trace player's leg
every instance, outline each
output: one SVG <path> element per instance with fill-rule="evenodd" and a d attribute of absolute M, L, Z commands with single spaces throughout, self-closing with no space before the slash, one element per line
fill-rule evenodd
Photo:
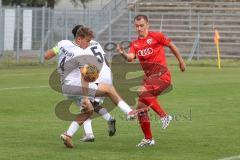
<path fill-rule="evenodd" d="M 115 126 L 116 120 L 110 115 L 106 109 L 99 105 L 99 103 L 103 102 L 103 97 L 96 97 L 94 102 L 92 102 L 93 108 L 94 106 L 94 111 L 102 116 L 108 123 L 108 130 L 109 136 L 113 136 L 114 135 L 116 131 L 116 127 Z M 84 137 L 81 140 L 81 141 L 86 142 L 93 142 L 95 138 L 92 129 L 91 121 L 92 120 L 88 119 L 83 123 L 85 133 Z"/>
<path fill-rule="evenodd" d="M 101 105 L 97 105 L 99 106 L 94 107 L 94 111 L 100 115 L 103 116 L 101 117 L 107 121 L 110 121 L 112 118 L 113 120 L 113 118 L 109 112 L 107 111 L 108 110 Z"/>
<path fill-rule="evenodd" d="M 83 123 L 83 127 L 85 132 L 85 136 L 81 139 L 80 140 L 80 141 L 87 142 L 93 142 L 95 139 L 92 128 L 92 123 L 91 125 L 92 121 L 90 118 L 88 119 Z"/>
<path fill-rule="evenodd" d="M 105 119 L 107 121 L 108 125 L 108 133 L 110 137 L 115 135 L 116 129 L 116 121 L 110 114 L 107 110 L 107 109 L 100 105 L 96 105 L 98 106 L 94 107 L 94 111 L 102 116 L 104 120 Z"/>
<path fill-rule="evenodd" d="M 98 90 L 96 92 L 96 96 L 108 96 L 114 104 L 118 106 L 123 112 L 129 116 L 128 118 L 133 118 L 131 117 L 135 115 L 131 114 L 133 113 L 133 111 L 129 105 L 122 99 L 113 86 L 105 84 L 101 84 L 101 82 L 98 87 Z"/>
<path fill-rule="evenodd" d="M 141 91 L 139 97 L 139 101 L 140 101 L 150 107 L 160 116 L 162 123 L 162 128 L 165 129 L 169 124 L 172 118 L 168 115 L 166 113 L 159 103 L 157 97 L 157 96 L 163 92 L 167 89 L 168 89 L 171 84 L 172 83 L 168 80 L 170 79 L 164 79 L 161 77 L 153 77 L 155 78 L 150 78 L 144 81 L 144 86 L 142 86 Z M 153 82 L 155 83 L 152 83 Z"/>
<path fill-rule="evenodd" d="M 96 97 L 95 100 L 95 104 L 96 102 L 99 104 L 95 105 L 94 106 L 94 111 L 102 116 L 102 118 L 106 120 L 108 124 L 108 132 L 109 136 L 111 136 L 115 135 L 116 129 L 116 121 L 110 114 L 107 110 L 107 109 L 101 106 L 101 105 L 103 102 L 105 97 Z M 99 82 L 101 82 L 107 84 L 111 86 L 113 85 L 112 79 L 112 75 L 111 71 L 109 67 L 103 66 L 102 71 L 104 76 L 101 76 L 101 73 L 99 77 Z"/>
<path fill-rule="evenodd" d="M 144 97 L 140 96 L 139 98 L 139 102 L 140 101 L 153 109 L 161 118 L 165 117 L 167 115 L 163 108 L 162 108 L 158 102 L 157 97 Z"/>
<path fill-rule="evenodd" d="M 146 97 L 144 98 L 139 98 L 141 99 L 140 101 L 145 103 L 145 104 L 149 106 L 159 115 L 162 122 L 162 128 L 165 129 L 167 128 L 169 124 L 172 119 L 172 117 L 171 116 L 166 114 L 166 113 L 160 105 L 158 101 L 157 97 Z"/>
<path fill-rule="evenodd" d="M 157 100 L 157 96 L 164 92 L 171 84 L 168 74 L 163 74 L 165 75 L 158 76 L 158 75 L 145 78 L 140 89 L 139 96 L 139 100 L 148 106 L 149 106 L 162 118 L 166 116 L 166 112 L 164 110 L 160 105 Z"/>
<path fill-rule="evenodd" d="M 134 113 L 130 106 L 122 99 L 116 91 L 114 87 L 111 85 L 100 83 L 97 85 L 93 83 L 89 83 L 89 96 L 93 98 L 94 97 L 103 97 L 108 96 L 114 104 L 118 106 L 126 115 L 127 113 L 127 118 L 131 119 L 132 118 L 134 117 Z M 80 85 L 80 87 L 76 86 L 63 85 L 62 89 L 64 94 L 69 94 L 81 96 L 82 94 L 82 89 Z"/>
<path fill-rule="evenodd" d="M 104 101 L 105 97 L 95 97 L 94 102 L 92 102 L 94 109 L 94 111 L 102 116 L 102 118 L 106 120 L 106 121 L 110 121 L 112 118 L 113 120 L 113 118 L 107 110 L 107 109 L 102 106 L 102 105 Z"/>
<path fill-rule="evenodd" d="M 155 144 L 155 142 L 152 137 L 150 122 L 150 119 L 148 115 L 148 111 L 146 110 L 144 110 L 138 113 L 138 119 L 139 123 L 144 135 L 144 139 L 141 140 L 139 144 L 135 145 L 138 147 L 140 147 L 149 146 Z M 141 109 L 146 108 L 146 105 L 144 104 L 140 101 L 138 103 L 138 109 Z"/>
<path fill-rule="evenodd" d="M 75 133 L 76 133 L 79 128 L 80 125 L 82 125 L 82 123 L 88 119 L 93 113 L 93 107 L 91 103 L 90 102 L 85 106 L 84 107 L 84 112 L 81 113 L 77 115 L 77 117 L 75 119 L 70 125 L 68 129 L 65 133 L 61 134 L 60 138 L 63 140 L 64 144 L 67 148 L 73 148 L 72 138 Z M 80 104 L 80 102 L 78 102 L 82 100 L 79 99 L 77 103 L 78 104 Z"/>

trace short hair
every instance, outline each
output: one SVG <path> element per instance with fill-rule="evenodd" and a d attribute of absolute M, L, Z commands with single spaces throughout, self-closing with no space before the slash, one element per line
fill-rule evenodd
<path fill-rule="evenodd" d="M 77 30 L 80 28 L 85 26 L 82 25 L 77 25 L 72 29 L 72 33 L 75 39 L 77 32 Z"/>
<path fill-rule="evenodd" d="M 93 32 L 90 28 L 86 27 L 82 26 L 84 27 L 81 27 L 77 30 L 76 35 L 75 39 L 76 38 L 79 37 L 83 38 L 88 37 L 92 39 L 94 38 L 94 36 Z"/>
<path fill-rule="evenodd" d="M 149 22 L 148 19 L 149 18 L 145 15 L 140 14 L 134 17 L 134 21 L 138 21 L 142 19 L 143 19 L 147 22 Z"/>

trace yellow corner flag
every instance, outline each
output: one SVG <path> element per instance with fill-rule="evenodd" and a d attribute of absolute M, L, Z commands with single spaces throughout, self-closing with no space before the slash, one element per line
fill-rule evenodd
<path fill-rule="evenodd" d="M 220 51 L 219 42 L 220 36 L 218 31 L 217 28 L 214 28 L 214 42 L 216 46 L 217 50 L 218 62 L 218 68 L 221 69 L 221 64 Z"/>

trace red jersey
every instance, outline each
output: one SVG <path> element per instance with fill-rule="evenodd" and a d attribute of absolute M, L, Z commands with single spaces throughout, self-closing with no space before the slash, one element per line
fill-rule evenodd
<path fill-rule="evenodd" d="M 129 53 L 134 53 L 139 60 L 146 75 L 147 76 L 158 73 L 164 68 L 167 72 L 167 66 L 165 52 L 164 50 L 164 46 L 169 46 L 171 39 L 170 39 L 160 32 L 153 32 L 149 31 L 147 37 L 142 38 L 138 38 L 138 39 L 131 42 L 130 44 L 130 48 Z"/>

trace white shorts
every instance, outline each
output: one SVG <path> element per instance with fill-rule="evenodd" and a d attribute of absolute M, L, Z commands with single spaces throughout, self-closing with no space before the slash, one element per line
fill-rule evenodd
<path fill-rule="evenodd" d="M 82 86 L 75 86 L 64 84 L 62 86 L 62 91 L 63 95 L 69 98 L 70 99 L 81 99 L 82 95 L 83 97 Z M 89 83 L 89 92 L 88 96 L 90 100 L 95 98 L 95 95 L 98 88 L 97 84 L 93 83 Z"/>

